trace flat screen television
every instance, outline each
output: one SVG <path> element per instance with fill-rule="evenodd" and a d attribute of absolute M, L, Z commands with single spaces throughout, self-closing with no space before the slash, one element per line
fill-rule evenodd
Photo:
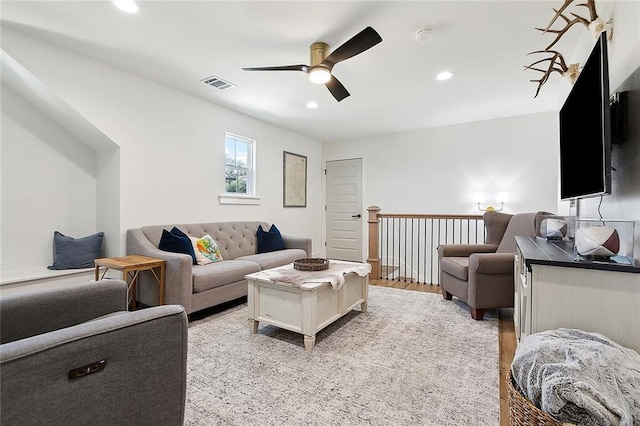
<path fill-rule="evenodd" d="M 608 60 L 606 35 L 604 31 L 599 37 L 582 70 L 559 113 L 560 135 L 560 199 L 566 200 L 611 194 L 611 126 L 610 121 Z"/>

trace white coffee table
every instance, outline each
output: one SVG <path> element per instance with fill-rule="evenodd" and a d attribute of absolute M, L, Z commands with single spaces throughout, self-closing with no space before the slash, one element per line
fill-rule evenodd
<path fill-rule="evenodd" d="M 345 283 L 334 289 L 330 277 L 323 281 L 321 272 L 307 272 L 295 271 L 296 277 L 295 282 L 284 282 L 275 280 L 273 276 L 279 276 L 294 268 L 290 265 L 248 275 L 244 278 L 248 279 L 248 288 L 249 332 L 256 334 L 260 323 L 269 324 L 304 335 L 304 344 L 306 351 L 311 352 L 315 344 L 316 333 L 359 306 L 362 312 L 367 312 L 367 302 L 370 265 L 352 262 L 330 261 L 330 269 L 327 273 L 339 274 L 341 270 L 358 270 L 341 275 Z M 308 279 L 321 282 L 304 282 Z"/>

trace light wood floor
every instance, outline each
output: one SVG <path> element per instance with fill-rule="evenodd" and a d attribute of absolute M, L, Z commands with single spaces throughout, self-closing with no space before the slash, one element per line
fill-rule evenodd
<path fill-rule="evenodd" d="M 513 320 L 513 311 L 510 307 L 509 309 L 498 309 L 499 339 L 499 358 L 500 380 L 500 426 L 508 426 L 508 411 L 506 382 L 515 351 L 516 344 Z M 420 291 L 441 294 L 440 287 L 421 284 L 408 283 L 386 280 L 371 280 L 369 284 L 381 286 L 397 288 L 415 291 Z M 471 315 L 468 319 L 472 320 Z"/>

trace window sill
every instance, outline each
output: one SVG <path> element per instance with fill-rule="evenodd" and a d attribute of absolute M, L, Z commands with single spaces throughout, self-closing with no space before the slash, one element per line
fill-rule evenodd
<path fill-rule="evenodd" d="M 240 195 L 224 194 L 219 196 L 219 204 L 244 205 L 259 205 L 261 198 L 259 197 L 244 195 Z"/>

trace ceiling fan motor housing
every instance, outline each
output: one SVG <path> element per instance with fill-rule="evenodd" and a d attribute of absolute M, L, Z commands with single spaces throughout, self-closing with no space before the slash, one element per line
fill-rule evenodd
<path fill-rule="evenodd" d="M 318 65 L 328 56 L 329 52 L 329 44 L 322 42 L 314 42 L 310 47 L 310 66 L 312 67 Z"/>

